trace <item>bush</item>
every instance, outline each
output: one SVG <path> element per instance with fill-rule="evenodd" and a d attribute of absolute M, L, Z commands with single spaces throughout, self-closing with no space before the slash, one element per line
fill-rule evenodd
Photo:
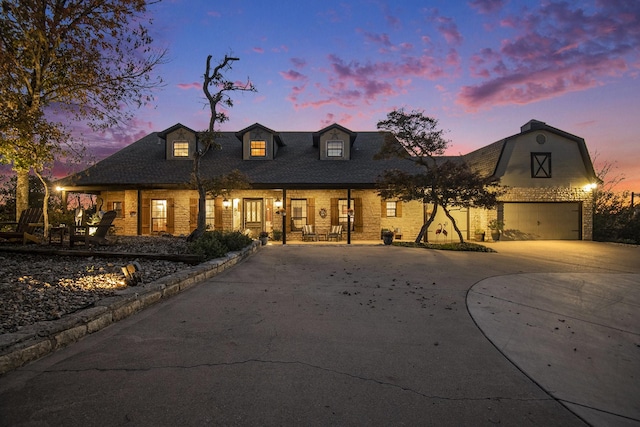
<path fill-rule="evenodd" d="M 217 231 L 206 232 L 196 240 L 189 243 L 188 248 L 189 253 L 195 254 L 205 259 L 211 259 L 221 257 L 232 251 L 238 251 L 251 244 L 252 240 L 251 238 L 237 231 L 232 232 L 215 230 Z"/>

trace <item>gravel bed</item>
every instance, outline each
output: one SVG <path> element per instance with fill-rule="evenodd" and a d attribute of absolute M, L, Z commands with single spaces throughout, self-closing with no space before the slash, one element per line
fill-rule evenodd
<path fill-rule="evenodd" d="M 187 264 L 163 260 L 137 259 L 133 256 L 127 257 L 126 253 L 186 254 L 186 242 L 184 238 L 170 237 L 139 237 L 110 237 L 112 244 L 95 248 L 95 252 L 104 251 L 125 253 L 122 258 L 102 258 L 98 256 L 84 257 L 46 255 L 0 252 L 0 334 L 15 332 L 28 325 L 43 321 L 55 320 L 61 317 L 92 305 L 101 299 L 115 294 L 119 290 L 126 288 L 122 267 L 135 261 L 141 265 L 143 282 L 147 283 L 189 267 Z M 82 245 L 78 245 L 78 249 L 86 249 Z"/>

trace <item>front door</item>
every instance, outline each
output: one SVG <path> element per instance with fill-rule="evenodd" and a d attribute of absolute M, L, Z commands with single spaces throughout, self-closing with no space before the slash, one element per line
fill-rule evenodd
<path fill-rule="evenodd" d="M 251 237 L 258 237 L 259 233 L 264 230 L 263 205 L 263 199 L 244 199 L 243 203 L 244 221 L 244 228 L 251 230 Z"/>

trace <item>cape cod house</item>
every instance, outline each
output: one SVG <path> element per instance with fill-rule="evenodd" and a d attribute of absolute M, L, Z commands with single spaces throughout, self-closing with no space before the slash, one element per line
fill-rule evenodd
<path fill-rule="evenodd" d="M 354 132 L 336 123 L 316 132 L 277 132 L 257 123 L 238 132 L 224 132 L 217 141 L 222 149 L 209 151 L 202 159 L 201 167 L 204 177 L 226 174 L 236 169 L 250 177 L 251 189 L 232 192 L 231 197 L 206 200 L 207 225 L 212 229 L 235 230 L 250 230 L 255 237 L 261 231 L 281 230 L 289 241 L 302 239 L 303 225 L 312 224 L 321 237 L 334 225 L 343 225 L 345 240 L 378 240 L 382 229 L 396 230 L 396 238 L 414 240 L 432 207 L 420 203 L 380 199 L 374 187 L 383 170 L 417 168 L 413 163 L 400 159 L 374 160 L 382 145 L 383 135 L 378 132 Z M 459 209 L 452 212 L 466 239 L 472 239 L 476 229 L 487 230 L 488 221 L 496 218 L 505 222 L 505 239 L 592 239 L 592 192 L 590 186 L 597 181 L 584 139 L 532 119 L 522 127 L 520 132 L 465 155 L 454 157 L 487 175 L 499 179 L 508 189 L 497 209 Z M 197 132 L 179 123 L 161 132 L 152 133 L 83 171 L 60 180 L 58 184 L 66 193 L 73 192 L 97 194 L 103 201 L 103 210 L 116 210 L 118 214 L 114 222 L 117 235 L 150 235 L 160 233 L 187 235 L 197 227 L 198 194 L 190 184 L 193 154 L 198 150 Z M 427 233 L 430 242 L 458 239 L 452 226 L 441 210 Z"/>

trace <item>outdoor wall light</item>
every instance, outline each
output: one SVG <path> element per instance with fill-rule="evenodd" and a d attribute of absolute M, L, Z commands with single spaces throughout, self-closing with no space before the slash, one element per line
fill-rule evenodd
<path fill-rule="evenodd" d="M 231 205 L 231 201 L 226 198 L 224 198 L 222 204 L 225 209 L 228 209 Z"/>
<path fill-rule="evenodd" d="M 594 190 L 597 186 L 597 184 L 595 183 L 592 183 L 585 185 L 583 188 L 584 191 L 590 191 Z"/>
<path fill-rule="evenodd" d="M 281 209 L 283 204 L 279 197 L 274 201 L 274 205 L 276 209 Z"/>

